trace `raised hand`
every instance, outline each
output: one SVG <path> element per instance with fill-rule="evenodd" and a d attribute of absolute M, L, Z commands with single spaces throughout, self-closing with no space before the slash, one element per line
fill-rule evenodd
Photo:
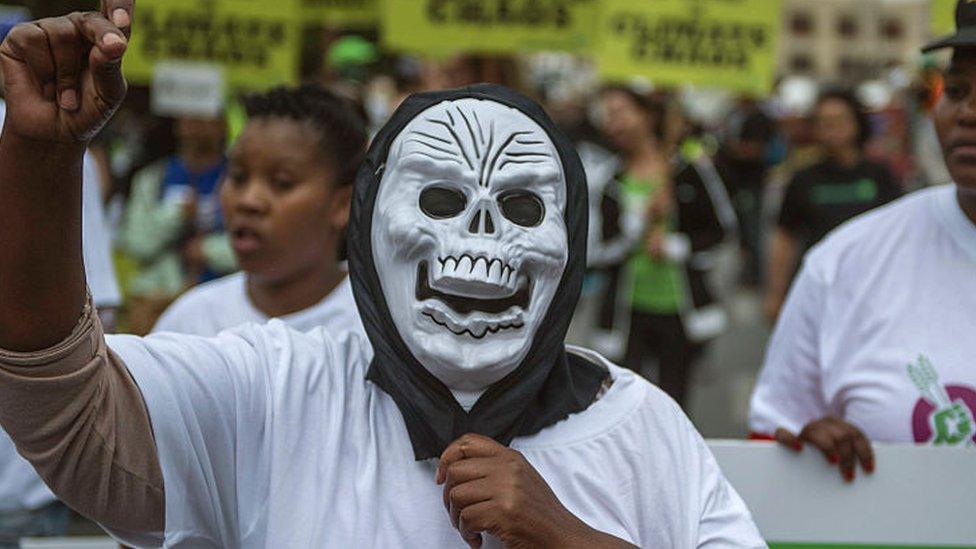
<path fill-rule="evenodd" d="M 78 13 L 21 24 L 14 28 L 0 47 L 0 63 L 2 67 L 8 113 L 4 130 L 22 138 L 43 143 L 84 144 L 96 134 L 112 116 L 125 97 L 126 83 L 120 70 L 133 15 L 134 0 L 104 0 L 101 12 Z"/>
<path fill-rule="evenodd" d="M 468 434 L 451 444 L 440 457 L 436 482 L 444 485 L 443 500 L 453 525 L 471 547 L 481 547 L 483 532 L 498 537 L 508 548 L 529 547 L 634 547 L 623 541 L 590 528 L 563 506 L 542 477 L 520 453 L 483 436 Z"/>
<path fill-rule="evenodd" d="M 842 476 L 848 483 L 855 479 L 856 464 L 858 460 L 866 473 L 873 473 L 875 466 L 874 455 L 870 442 L 858 428 L 840 419 L 832 417 L 826 417 L 807 424 L 798 435 L 782 428 L 776 430 L 775 437 L 779 443 L 796 451 L 801 451 L 804 443 L 809 443 L 820 450 L 829 463 L 838 465 Z"/>

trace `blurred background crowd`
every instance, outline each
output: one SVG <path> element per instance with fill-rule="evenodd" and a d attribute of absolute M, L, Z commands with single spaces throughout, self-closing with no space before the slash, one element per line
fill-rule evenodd
<path fill-rule="evenodd" d="M 804 252 L 844 221 L 914 190 L 949 182 L 928 112 L 941 92 L 940 57 L 920 55 L 919 47 L 935 34 L 949 31 L 929 0 L 751 0 L 741 25 L 686 34 L 666 17 L 704 22 L 722 19 L 721 3 L 687 0 L 660 16 L 627 12 L 643 2 L 606 2 L 618 11 L 599 16 L 594 38 L 521 36 L 517 45 L 495 43 L 506 22 L 536 20 L 557 30 L 589 2 L 497 2 L 319 1 L 262 3 L 250 19 L 220 19 L 237 9 L 234 0 L 188 2 L 141 0 L 129 73 L 131 86 L 125 106 L 92 145 L 86 167 L 86 205 L 99 225 L 87 247 L 103 249 L 102 267 L 88 256 L 89 278 L 104 321 L 117 332 L 148 334 L 168 307 L 189 289 L 240 270 L 218 195 L 228 180 L 228 151 L 246 124 L 242 95 L 281 84 L 315 83 L 351 101 L 370 132 L 380 128 L 406 94 L 486 82 L 505 84 L 537 99 L 578 146 L 590 184 L 590 267 L 570 338 L 646 375 L 680 402 L 705 437 L 746 437 L 750 397 L 769 334 Z M 5 1 L 0 16 L 6 29 L 19 21 L 95 7 L 83 0 Z M 613 47 L 599 55 L 595 42 L 618 34 L 639 36 L 622 50 L 638 61 L 650 57 L 676 65 L 659 73 L 620 61 Z M 442 36 L 418 29 L 421 15 L 429 26 L 449 19 L 457 24 Z M 711 32 L 713 48 L 681 48 Z"/>

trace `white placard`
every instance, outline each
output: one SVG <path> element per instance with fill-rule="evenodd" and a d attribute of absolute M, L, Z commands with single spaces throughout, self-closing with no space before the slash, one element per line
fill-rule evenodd
<path fill-rule="evenodd" d="M 62 538 L 26 538 L 21 540 L 21 549 L 118 549 L 120 545 L 109 537 L 66 537 Z"/>
<path fill-rule="evenodd" d="M 808 447 L 798 454 L 772 443 L 736 441 L 709 441 L 709 445 L 726 476 L 747 503 L 767 541 L 776 542 L 976 547 L 976 450 L 902 445 L 875 445 L 877 467 L 874 475 L 864 475 L 861 470 L 852 484 L 844 483 L 835 465 L 831 467 L 819 452 Z"/>
<path fill-rule="evenodd" d="M 153 113 L 160 116 L 179 117 L 183 116 L 198 117 L 216 117 L 224 110 L 225 82 L 223 69 L 218 65 L 199 63 L 163 62 L 155 67 L 151 93 Z"/>

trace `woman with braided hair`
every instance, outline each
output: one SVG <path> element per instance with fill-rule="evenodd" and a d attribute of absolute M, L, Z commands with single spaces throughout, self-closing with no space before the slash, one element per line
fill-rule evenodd
<path fill-rule="evenodd" d="M 235 255 L 243 271 L 196 287 L 173 304 L 163 315 L 153 330 L 213 336 L 222 330 L 251 322 L 263 324 L 271 318 L 279 318 L 301 332 L 321 325 L 337 331 L 361 328 L 351 286 L 339 256 L 349 212 L 350 195 L 356 171 L 366 150 L 367 136 L 364 123 L 349 102 L 317 86 L 307 85 L 297 88 L 280 88 L 244 99 L 249 121 L 230 154 L 227 174 L 220 187 L 221 206 Z"/>

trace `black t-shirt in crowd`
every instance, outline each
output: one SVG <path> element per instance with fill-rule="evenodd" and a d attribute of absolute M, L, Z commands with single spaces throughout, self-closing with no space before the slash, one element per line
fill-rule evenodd
<path fill-rule="evenodd" d="M 898 198 L 903 192 L 889 170 L 880 164 L 864 160 L 852 168 L 843 167 L 829 161 L 821 162 L 796 173 L 787 188 L 779 218 L 779 226 L 801 241 L 802 249 L 806 251 L 839 225 L 860 214 Z"/>

